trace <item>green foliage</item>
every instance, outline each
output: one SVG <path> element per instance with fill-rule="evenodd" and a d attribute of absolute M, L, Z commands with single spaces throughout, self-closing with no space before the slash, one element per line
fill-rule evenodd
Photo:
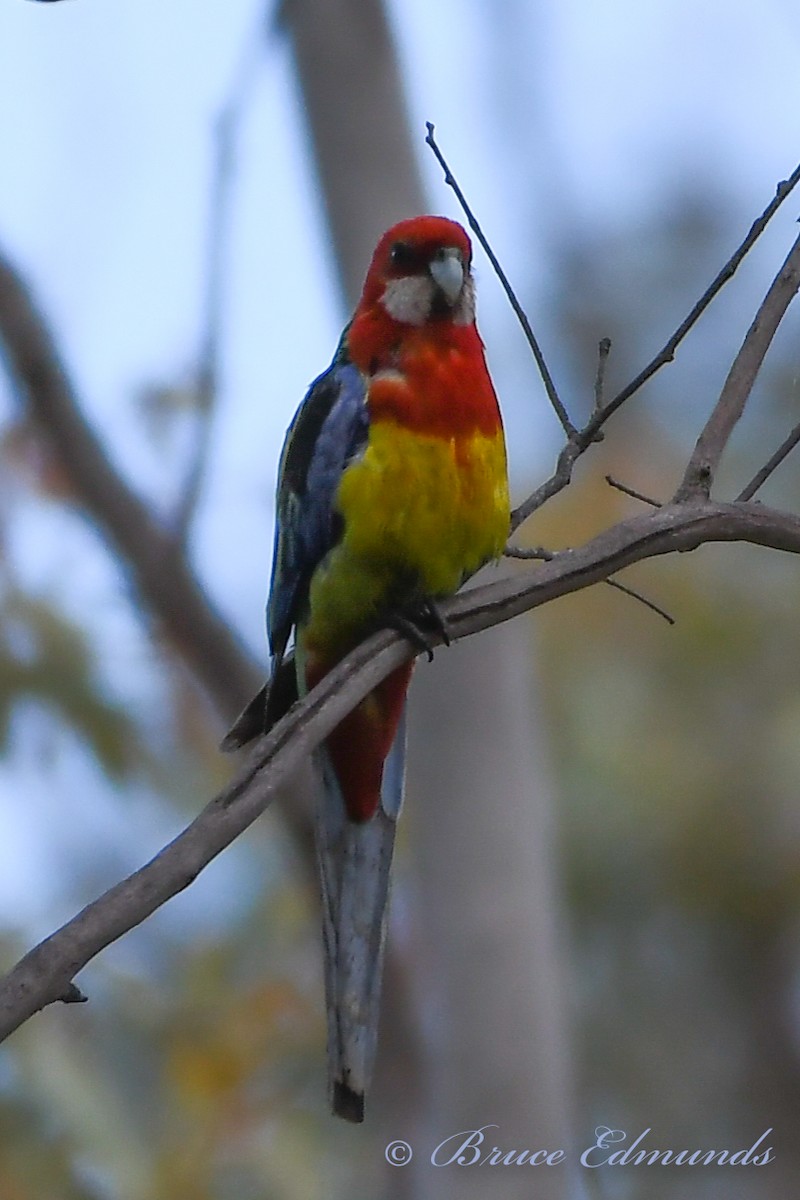
<path fill-rule="evenodd" d="M 250 894 L 248 905 L 220 936 L 180 941 L 150 928 L 147 942 L 159 954 L 146 972 L 102 961 L 90 973 L 90 1004 L 79 1009 L 51 1009 L 46 1021 L 31 1022 L 14 1037 L 13 1075 L 0 1108 L 0 1163 L 10 1165 L 6 1175 L 0 1168 L 0 1199 L 133 1200 L 260 1200 L 264 1196 L 293 1200 L 322 1197 L 321 1170 L 333 1167 L 333 1145 L 326 1136 L 323 1059 L 324 1023 L 319 991 L 315 918 L 301 883 Z"/>
<path fill-rule="evenodd" d="M 113 778 L 120 778 L 137 769 L 145 755 L 136 727 L 122 708 L 105 697 L 97 680 L 93 652 L 87 634 L 53 604 L 42 598 L 28 595 L 8 584 L 0 593 L 0 750 L 8 741 L 12 709 L 16 704 L 32 702 L 47 709 L 71 728 L 84 740 L 106 772 Z"/>
<path fill-rule="evenodd" d="M 800 627 L 800 576 L 796 559 L 747 546 L 723 545 L 639 565 L 620 576 L 674 616 L 674 627 L 607 587 L 597 587 L 534 614 L 561 797 L 560 815 L 575 961 L 575 1019 L 581 1035 L 581 1094 L 586 1123 L 601 1119 L 627 1128 L 651 1126 L 665 1145 L 698 1145 L 698 1130 L 721 1145 L 775 1127 L 783 1182 L 800 1168 L 796 1140 L 800 1101 L 793 981 L 797 966 L 797 913 L 800 902 L 800 828 L 797 811 Z M 715 398 L 712 373 L 690 348 L 685 362 L 642 399 L 637 412 L 615 423 L 570 492 L 540 517 L 534 540 L 548 546 L 573 545 L 642 507 L 606 485 L 605 472 L 658 499 L 668 499 L 679 481 L 686 454 Z M 748 415 L 716 494 L 733 495 L 768 457 L 795 420 L 796 346 L 783 343 L 762 382 L 755 415 Z M 670 262 L 667 280 L 693 276 L 692 255 L 699 252 L 694 237 L 651 248 L 652 260 Z M 770 484 L 769 498 L 792 507 L 796 461 Z M 607 333 L 604 314 L 592 312 L 584 294 L 565 303 L 583 308 L 577 327 Z M 686 1182 L 659 1180 L 651 1197 L 684 1196 Z M 780 1195 L 781 1181 L 748 1183 L 747 1196 Z M 693 398 L 666 416 L 663 398 L 676 392 Z M 692 1180 L 692 1196 L 716 1195 L 713 1181 Z M 628 344 L 640 326 L 631 311 L 624 324 Z M 657 269 L 644 294 L 658 296 L 661 275 Z M 713 355 L 715 338 L 699 336 L 702 352 Z M 597 262 L 609 262 L 608 250 L 597 246 Z"/>

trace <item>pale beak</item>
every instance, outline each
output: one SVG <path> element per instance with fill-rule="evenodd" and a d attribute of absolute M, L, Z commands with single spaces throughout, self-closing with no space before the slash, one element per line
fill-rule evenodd
<path fill-rule="evenodd" d="M 430 274 L 450 305 L 455 305 L 461 293 L 464 283 L 464 268 L 459 251 L 455 248 L 448 248 L 441 251 L 438 256 L 429 265 Z"/>

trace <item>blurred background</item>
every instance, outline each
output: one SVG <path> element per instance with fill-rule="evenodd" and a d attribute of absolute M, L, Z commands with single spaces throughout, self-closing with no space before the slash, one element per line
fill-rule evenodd
<path fill-rule="evenodd" d="M 800 14 L 788 0 L 611 0 L 600 7 L 575 0 L 225 0 L 79 0 L 49 5 L 0 0 L 0 967 L 160 849 L 231 775 L 217 741 L 267 666 L 263 616 L 271 551 L 275 471 L 283 433 L 308 383 L 329 361 L 378 234 L 395 219 L 424 210 L 460 215 L 423 140 L 428 119 L 531 317 L 574 420 L 589 415 L 599 338 L 610 336 L 609 393 L 626 383 L 666 340 L 800 157 Z M 317 903 L 305 799 L 299 787 L 152 919 L 97 958 L 78 978 L 90 1004 L 47 1009 L 7 1041 L 0 1058 L 0 1200 L 256 1200 L 486 1197 L 786 1200 L 800 1173 L 800 625 L 800 573 L 794 559 L 751 547 L 720 546 L 637 566 L 624 577 L 675 616 L 675 627 L 607 587 L 594 587 L 420 664 L 414 686 L 411 777 L 400 847 L 376 1089 L 365 1126 L 349 1128 L 327 1116 Z M 791 199 L 671 365 L 613 420 L 567 490 L 521 532 L 528 544 L 574 545 L 641 507 L 603 482 L 606 472 L 659 499 L 668 499 L 759 301 L 793 238 L 799 202 Z M 560 437 L 520 331 L 481 252 L 476 253 L 480 323 L 505 416 L 516 503 L 550 473 Z M 734 496 L 796 422 L 800 382 L 797 312 L 788 314 L 728 455 L 718 495 Z M 768 1128 L 776 1160 L 767 1167 L 579 1168 L 577 1159 L 602 1124 L 661 1149 L 746 1149 Z M 559 1169 L 432 1167 L 429 1153 L 447 1136 L 488 1125 L 492 1146 L 568 1151 Z M 798 469 L 790 460 L 764 490 L 763 499 L 796 510 Z M 406 1168 L 386 1164 L 384 1145 L 404 1137 L 416 1152 Z"/>

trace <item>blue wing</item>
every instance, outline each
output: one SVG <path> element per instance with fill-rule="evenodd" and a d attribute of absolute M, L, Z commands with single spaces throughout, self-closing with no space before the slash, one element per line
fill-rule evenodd
<path fill-rule="evenodd" d="M 316 566 L 336 543 L 341 533 L 341 520 L 333 502 L 342 473 L 350 461 L 362 452 L 367 440 L 368 423 L 363 376 L 340 349 L 330 367 L 311 386 L 287 433 L 280 462 L 276 509 L 276 526 L 271 586 L 266 614 L 270 646 L 278 666 L 291 632 L 306 605 L 309 583 Z"/>
<path fill-rule="evenodd" d="M 280 461 L 276 508 L 276 523 L 271 586 L 267 608 L 267 627 L 273 662 L 272 679 L 248 704 L 222 742 L 222 749 L 228 751 L 240 748 L 272 726 L 297 697 L 294 664 L 284 658 L 291 631 L 303 612 L 313 571 L 341 536 L 341 518 L 335 507 L 335 497 L 341 475 L 350 461 L 361 453 L 367 441 L 368 427 L 364 380 L 359 370 L 348 360 L 345 344 L 346 330 L 331 366 L 312 383 L 288 430 Z"/>

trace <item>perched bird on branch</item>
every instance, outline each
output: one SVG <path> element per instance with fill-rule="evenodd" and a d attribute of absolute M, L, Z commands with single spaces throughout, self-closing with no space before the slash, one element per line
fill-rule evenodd
<path fill-rule="evenodd" d="M 270 727 L 297 697 L 314 687 L 365 635 L 391 624 L 424 648 L 433 629 L 448 640 L 437 606 L 483 564 L 501 555 L 509 531 L 509 504 L 504 437 L 500 413 L 476 326 L 470 240 L 461 226 L 443 217 L 421 216 L 395 225 L 378 242 L 354 316 L 344 331 L 331 365 L 311 386 L 289 428 L 281 456 L 272 580 L 268 604 L 268 629 L 272 658 L 272 681 L 247 707 L 223 743 L 225 750 L 240 747 Z M 374 689 L 331 733 L 317 755 L 321 783 L 316 823 L 323 906 L 331 1102 L 336 1115 L 361 1122 L 375 1051 L 388 892 L 396 822 L 403 797 L 405 746 L 404 712 L 413 663 L 405 663 Z"/>

